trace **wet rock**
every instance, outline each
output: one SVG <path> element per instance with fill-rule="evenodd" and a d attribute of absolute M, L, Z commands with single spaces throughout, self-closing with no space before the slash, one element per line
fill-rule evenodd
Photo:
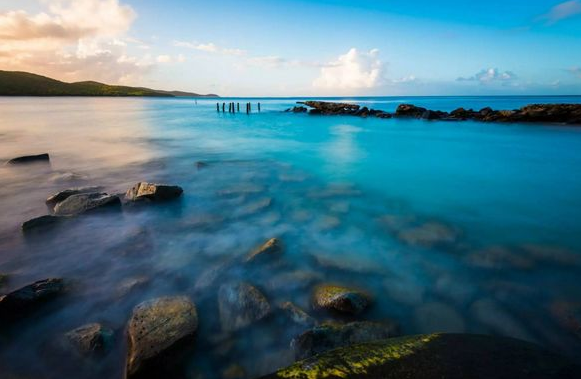
<path fill-rule="evenodd" d="M 443 303 L 435 302 L 431 302 L 417 307 L 415 311 L 415 319 L 418 330 L 423 333 L 430 332 L 463 332 L 466 328 L 464 318 L 453 308 Z"/>
<path fill-rule="evenodd" d="M 91 355 L 97 353 L 104 353 L 110 345 L 113 335 L 113 331 L 98 323 L 92 323 L 90 324 L 84 325 L 65 334 L 65 336 L 71 345 L 82 355 Z"/>
<path fill-rule="evenodd" d="M 241 366 L 237 364 L 233 364 L 222 370 L 221 375 L 222 379 L 243 379 L 247 378 L 247 374 L 245 369 Z"/>
<path fill-rule="evenodd" d="M 195 164 L 196 168 L 199 170 L 203 169 L 208 167 L 210 165 L 206 162 L 200 161 L 197 161 Z"/>
<path fill-rule="evenodd" d="M 471 307 L 471 311 L 475 319 L 496 333 L 506 336 L 526 340 L 532 342 L 536 342 L 535 339 L 516 318 L 509 314 L 499 303 L 492 299 L 482 299 L 473 303 Z"/>
<path fill-rule="evenodd" d="M 245 259 L 246 262 L 264 261 L 280 255 L 282 253 L 283 249 L 281 241 L 277 238 L 271 238 L 263 244 L 248 255 Z"/>
<path fill-rule="evenodd" d="M 373 342 L 353 345 L 333 350 L 296 363 L 264 377 L 262 379 L 289 378 L 298 378 L 389 379 L 412 378 L 417 379 L 434 379 L 438 378 L 455 379 L 528 379 L 532 378 L 555 379 L 571 379 L 581 377 L 581 366 L 559 355 L 550 352 L 536 345 L 514 339 L 481 335 L 459 334 L 432 334 L 394 338 Z"/>
<path fill-rule="evenodd" d="M 450 113 L 450 117 L 455 119 L 462 120 L 466 120 L 474 117 L 474 113 L 475 113 L 472 109 L 468 110 L 467 110 L 463 108 L 458 108 L 456 109 Z"/>
<path fill-rule="evenodd" d="M 359 290 L 330 284 L 323 284 L 315 287 L 312 297 L 313 305 L 314 309 L 322 309 L 341 312 L 341 313 L 354 314 L 358 314 L 367 308 L 371 302 L 371 297 L 367 294 Z"/>
<path fill-rule="evenodd" d="M 410 104 L 400 104 L 397 108 L 395 114 L 396 117 L 413 117 L 418 118 L 422 117 L 427 110 L 426 108 L 418 107 L 414 105 Z"/>
<path fill-rule="evenodd" d="M 1 288 L 5 285 L 6 285 L 9 279 L 9 275 L 0 273 L 0 288 Z"/>
<path fill-rule="evenodd" d="M 355 104 L 343 103 L 339 103 L 316 101 L 306 101 L 304 102 L 298 102 L 298 104 L 302 104 L 312 108 L 309 112 L 311 114 L 336 115 L 355 115 L 360 108 L 360 106 Z"/>
<path fill-rule="evenodd" d="M 21 164 L 39 162 L 49 162 L 50 158 L 48 153 L 42 153 L 44 154 L 34 155 L 22 156 L 11 159 L 6 163 L 10 164 Z"/>
<path fill-rule="evenodd" d="M 0 297 L 0 319 L 12 319 L 30 311 L 34 311 L 37 307 L 61 294 L 64 290 L 64 284 L 62 279 L 58 278 L 51 278 L 36 282 L 9 293 Z"/>
<path fill-rule="evenodd" d="M 581 265 L 581 255 L 565 248 L 562 248 L 558 246 L 553 246 L 533 244 L 527 244 L 519 246 L 521 251 L 536 262 L 547 264 L 556 264 L 566 266 L 576 266 Z"/>
<path fill-rule="evenodd" d="M 295 352 L 295 358 L 298 360 L 308 358 L 321 353 L 341 347 L 359 343 L 381 340 L 394 337 L 399 335 L 399 329 L 398 325 L 392 322 L 387 322 L 383 323 L 377 322 L 361 321 L 363 322 L 353 322 L 345 324 L 325 324 L 314 328 L 305 332 L 292 340 L 291 345 Z"/>
<path fill-rule="evenodd" d="M 581 339 L 581 302 L 575 302 L 558 300 L 551 303 L 549 309 L 551 314 L 558 324 L 566 330 L 573 334 L 576 338 Z"/>
<path fill-rule="evenodd" d="M 60 216 L 67 216 L 76 215 L 99 209 L 120 209 L 121 202 L 118 196 L 105 193 L 87 193 L 85 194 L 80 194 L 72 195 L 63 201 L 58 203 L 54 208 L 55 215 Z"/>
<path fill-rule="evenodd" d="M 98 191 L 102 188 L 94 185 L 90 187 L 80 187 L 67 189 L 54 194 L 47 198 L 46 203 L 53 206 L 56 204 L 65 200 L 69 197 L 73 195 L 79 194 L 90 193 Z"/>
<path fill-rule="evenodd" d="M 50 181 L 56 183 L 61 183 L 72 182 L 85 181 L 89 179 L 86 175 L 81 174 L 72 172 L 60 172 L 62 173 L 57 173 L 53 175 L 50 177 Z"/>
<path fill-rule="evenodd" d="M 130 201 L 148 200 L 155 201 L 163 201 L 175 199 L 182 195 L 183 191 L 181 187 L 172 185 L 158 184 L 143 182 L 139 182 L 127 191 L 125 195 L 125 198 Z"/>
<path fill-rule="evenodd" d="M 130 278 L 123 281 L 119 286 L 117 290 L 117 297 L 121 298 L 126 296 L 136 290 L 147 287 L 150 284 L 151 280 L 148 276 L 140 276 L 138 277 Z"/>
<path fill-rule="evenodd" d="M 55 225 L 64 219 L 61 217 L 50 215 L 42 215 L 44 216 L 37 217 L 26 221 L 22 223 L 21 228 L 23 232 L 30 232 L 35 230 L 39 230 L 46 229 L 50 227 Z"/>
<path fill-rule="evenodd" d="M 473 266 L 488 269 L 503 269 L 507 268 L 518 269 L 529 269 L 533 268 L 535 264 L 534 260 L 529 257 L 525 254 L 513 251 L 509 248 L 498 246 L 494 246 L 489 248 L 477 251 L 468 255 L 466 259 L 469 264 Z"/>
<path fill-rule="evenodd" d="M 246 217 L 251 216 L 270 208 L 273 202 L 273 198 L 264 198 L 252 202 L 241 207 L 236 213 L 236 217 Z"/>
<path fill-rule="evenodd" d="M 308 327 L 312 327 L 317 324 L 316 320 L 308 314 L 303 310 L 291 302 L 287 301 L 280 304 L 279 307 L 287 317 L 295 323 L 302 326 Z"/>
<path fill-rule="evenodd" d="M 258 194 L 266 191 L 266 187 L 256 184 L 247 183 L 245 184 L 241 184 L 237 186 L 225 189 L 218 191 L 218 195 L 221 196 L 227 197 L 243 195 L 249 195 Z"/>
<path fill-rule="evenodd" d="M 398 238 L 409 245 L 429 248 L 453 244 L 458 238 L 458 232 L 454 229 L 446 225 L 436 222 L 428 222 L 421 225 L 400 231 L 398 234 Z"/>
<path fill-rule="evenodd" d="M 306 113 L 308 109 L 306 107 L 302 106 L 295 106 L 292 108 L 290 108 L 285 111 L 285 112 L 300 113 Z"/>
<path fill-rule="evenodd" d="M 284 290 L 289 292 L 302 290 L 311 286 L 316 282 L 321 280 L 323 276 L 317 272 L 301 270 L 296 270 L 298 271 L 285 272 L 278 275 L 269 280 L 267 285 L 269 289 L 276 291 Z"/>
<path fill-rule="evenodd" d="M 218 293 L 218 301 L 220 321 L 223 331 L 236 331 L 246 327 L 264 318 L 270 314 L 271 308 L 265 296 L 255 287 L 247 283 L 239 283 L 235 284 L 225 284 L 220 287 Z"/>
<path fill-rule="evenodd" d="M 329 231 L 337 228 L 341 225 L 341 221 L 338 217 L 332 216 L 323 216 L 318 219 L 316 223 L 317 227 L 323 231 Z"/>
<path fill-rule="evenodd" d="M 155 366 L 155 362 L 181 343 L 194 335 L 198 326 L 198 318 L 195 305 L 186 297 L 163 297 L 142 303 L 135 307 L 127 328 L 129 346 L 128 347 L 127 366 L 126 370 L 128 378 L 140 376 L 150 368 Z"/>

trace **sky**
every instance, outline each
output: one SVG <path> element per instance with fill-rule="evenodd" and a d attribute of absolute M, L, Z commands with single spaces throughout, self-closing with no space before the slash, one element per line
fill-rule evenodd
<path fill-rule="evenodd" d="M 490 95 L 534 95 L 581 94 L 581 0 L 472 0 L 345 1 L 341 0 L 248 0 L 244 1 L 152 0 L 0 0 L 0 70 L 28 71 L 66 81 L 96 80 L 112 84 L 137 85 L 160 89 L 213 93 L 223 96 L 331 96 Z"/>

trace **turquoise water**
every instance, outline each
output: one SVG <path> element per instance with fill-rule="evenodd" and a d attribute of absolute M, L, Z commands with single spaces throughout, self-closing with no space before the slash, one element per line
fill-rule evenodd
<path fill-rule="evenodd" d="M 373 294 L 375 302 L 361 319 L 398 321 L 403 334 L 452 331 L 505 335 L 530 340 L 580 360 L 581 270 L 581 128 L 552 125 L 457 123 L 414 120 L 311 116 L 281 112 L 301 99 L 233 99 L 253 102 L 253 114 L 217 114 L 215 100 L 161 99 L 0 98 L 0 159 L 41 152 L 51 153 L 51 165 L 0 166 L 0 273 L 11 274 L 6 291 L 51 276 L 66 278 L 71 285 L 67 295 L 0 335 L 0 370 L 35 377 L 121 377 L 126 346 L 123 329 L 135 304 L 165 294 L 191 295 L 200 312 L 200 328 L 193 352 L 187 358 L 189 375 L 201 372 L 212 379 L 230 364 L 241 364 L 252 378 L 292 362 L 289 341 L 303 330 L 276 313 L 270 319 L 232 335 L 224 336 L 217 321 L 216 291 L 220 283 L 247 280 L 262 290 L 273 306 L 290 299 L 322 321 L 332 317 L 309 309 L 310 287 L 317 282 L 334 282 L 363 288 Z M 122 193 L 137 181 L 166 182 L 184 187 L 184 197 L 176 202 L 79 217 L 52 231 L 24 238 L 19 231 L 20 222 L 48 212 L 43 200 L 56 191 L 80 185 L 99 185 L 110 193 Z M 458 107 L 509 109 L 532 103 L 581 102 L 581 97 L 342 98 L 376 109 L 392 111 L 402 102 L 448 111 Z M 109 354 L 89 362 L 72 359 L 61 346 L 60 335 L 73 328 L 96 320 L 113 328 L 116 336 Z M 279 265 L 248 269 L 239 260 L 270 237 L 280 237 L 286 247 Z M 124 294 L 120 288 L 129 280 L 139 278 L 145 283 Z M 312 283 L 295 278 L 306 273 L 314 279 Z M 262 112 L 256 113 L 256 102 L 261 101 Z M 197 168 L 199 160 L 208 166 Z"/>

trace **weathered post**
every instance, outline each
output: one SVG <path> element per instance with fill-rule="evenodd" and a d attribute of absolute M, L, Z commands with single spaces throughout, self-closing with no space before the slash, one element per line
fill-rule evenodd
<path fill-rule="evenodd" d="M 225 104 L 223 101 L 222 108 L 222 112 L 225 113 Z"/>
<path fill-rule="evenodd" d="M 237 111 L 240 112 L 240 104 L 238 101 L 237 106 Z"/>
<path fill-rule="evenodd" d="M 219 103 L 216 103 L 217 109 L 218 114 L 220 112 Z"/>
<path fill-rule="evenodd" d="M 261 110 L 261 105 L 259 101 L 258 103 L 258 112 L 262 111 Z"/>

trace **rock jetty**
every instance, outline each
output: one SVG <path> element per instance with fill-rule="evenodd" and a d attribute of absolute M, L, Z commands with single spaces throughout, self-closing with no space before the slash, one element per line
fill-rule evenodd
<path fill-rule="evenodd" d="M 459 121 L 472 120 L 486 122 L 498 122 L 557 123 L 573 125 L 581 125 L 581 104 L 533 104 L 512 110 L 495 110 L 489 107 L 478 110 L 458 108 L 450 112 L 429 109 L 409 104 L 400 104 L 394 114 L 378 110 L 371 109 L 354 104 L 316 101 L 297 102 L 309 107 L 308 113 L 315 115 L 347 115 L 365 117 L 389 118 L 393 117 L 402 118 L 412 118 L 430 120 Z M 289 112 L 298 113 L 306 112 L 306 108 L 301 106 L 286 110 Z"/>

